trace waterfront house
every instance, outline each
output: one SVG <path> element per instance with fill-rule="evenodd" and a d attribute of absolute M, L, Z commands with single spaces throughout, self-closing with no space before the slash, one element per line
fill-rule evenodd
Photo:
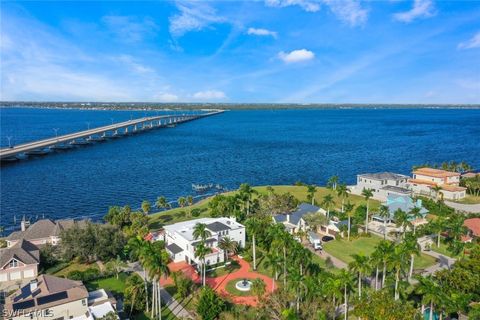
<path fill-rule="evenodd" d="M 91 320 L 100 319 L 110 312 L 116 313 L 116 301 L 111 294 L 102 289 L 96 291 L 88 292 L 86 288 L 81 281 L 75 281 L 50 275 L 41 275 L 22 287 L 6 298 L 5 302 L 4 311 L 5 319 L 12 320 L 45 320 L 49 319 L 60 320 L 65 320 L 69 319 L 78 320 Z"/>
<path fill-rule="evenodd" d="M 415 208 L 420 209 L 419 214 L 420 212 L 421 218 L 416 219 L 412 216 L 408 216 L 410 220 L 418 225 L 427 223 L 428 222 L 424 219 L 428 212 L 427 208 L 424 208 L 420 199 L 414 201 L 410 196 L 400 195 L 399 196 L 393 195 L 389 195 L 386 200 L 383 204 L 388 207 L 389 215 L 386 219 L 387 219 L 387 223 L 391 223 L 395 222 L 394 214 L 398 210 L 402 210 L 408 214 Z M 378 214 L 374 214 L 372 218 L 375 221 L 384 222 L 384 217 L 379 216 Z"/>
<path fill-rule="evenodd" d="M 407 187 L 415 194 L 432 196 L 435 187 L 440 187 L 439 195 L 441 199 L 456 200 L 463 199 L 466 195 L 466 188 L 459 186 L 460 178 L 460 173 L 425 167 L 413 171 L 413 178 L 409 179 Z"/>
<path fill-rule="evenodd" d="M 286 229 L 289 233 L 294 234 L 301 230 L 305 231 L 308 227 L 306 221 L 304 220 L 304 216 L 311 213 L 320 213 L 326 216 L 326 211 L 319 207 L 306 203 L 301 203 L 295 211 L 290 213 L 280 214 L 273 216 L 274 223 L 282 223 Z"/>
<path fill-rule="evenodd" d="M 381 172 L 379 173 L 366 173 L 357 175 L 357 184 L 349 187 L 349 189 L 352 194 L 361 195 L 364 189 L 368 189 L 372 190 L 373 198 L 380 201 L 385 201 L 389 195 L 411 195 L 411 190 L 407 189 L 408 176 L 400 174 L 388 172 Z"/>
<path fill-rule="evenodd" d="M 200 223 L 205 224 L 207 229 L 210 233 L 210 237 L 206 239 L 205 244 L 212 250 L 205 258 L 206 265 L 212 265 L 224 262 L 225 254 L 223 250 L 218 247 L 219 243 L 224 237 L 228 237 L 237 243 L 242 249 L 245 245 L 245 227 L 232 218 L 220 217 L 222 218 L 203 218 L 191 220 L 165 226 L 164 231 L 164 239 L 166 244 L 166 248 L 171 258 L 175 262 L 184 261 L 193 265 L 198 265 L 202 263 L 195 255 L 195 249 L 202 239 L 195 239 L 193 234 L 195 226 Z"/>
<path fill-rule="evenodd" d="M 38 247 L 26 240 L 22 239 L 9 248 L 6 248 L 0 251 L 0 287 L 7 287 L 19 281 L 23 282 L 23 281 L 37 277 L 38 271 L 38 267 L 40 260 L 40 255 Z"/>
<path fill-rule="evenodd" d="M 12 247 L 19 241 L 23 239 L 28 241 L 38 246 L 46 244 L 57 245 L 60 241 L 60 235 L 63 230 L 67 230 L 75 225 L 85 226 L 88 220 L 82 220 L 76 221 L 72 219 L 60 220 L 42 219 L 29 226 L 23 220 L 21 226 L 21 230 L 13 232 L 5 239 L 7 243 L 7 247 Z"/>

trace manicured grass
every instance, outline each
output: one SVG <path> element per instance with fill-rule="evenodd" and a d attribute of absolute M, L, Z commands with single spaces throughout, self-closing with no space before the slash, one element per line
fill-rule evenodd
<path fill-rule="evenodd" d="M 168 308 L 169 307 L 164 306 L 162 309 L 162 320 L 177 320 L 178 318 L 174 315 L 172 313 Z M 144 312 L 138 314 L 132 315 L 131 319 L 136 320 L 149 320 L 153 319 L 151 318 L 149 313 Z"/>
<path fill-rule="evenodd" d="M 128 276 L 126 273 L 120 273 L 118 279 L 114 276 L 107 278 L 99 279 L 84 283 L 89 291 L 94 290 L 100 289 L 104 289 L 118 295 L 119 294 L 123 294 L 125 287 L 125 282 Z"/>
<path fill-rule="evenodd" d="M 466 204 L 480 204 L 480 196 L 468 195 L 465 198 L 457 201 L 455 202 Z"/>
<path fill-rule="evenodd" d="M 207 272 L 207 277 L 218 277 L 226 275 L 236 271 L 236 270 L 240 269 L 240 265 L 238 264 L 232 264 L 230 265 L 212 270 Z"/>
<path fill-rule="evenodd" d="M 238 278 L 236 279 L 230 280 L 225 287 L 228 293 L 235 296 L 253 296 L 251 290 L 249 291 L 244 292 L 244 291 L 237 290 L 235 286 L 237 282 L 243 280 L 242 278 Z M 252 279 L 249 280 L 252 281 Z"/>
<path fill-rule="evenodd" d="M 155 213 L 150 215 L 149 228 L 152 229 L 158 229 L 167 224 L 171 224 L 183 221 L 197 218 L 208 217 L 210 211 L 208 207 L 208 204 L 213 197 L 210 197 L 192 205 L 182 208 L 176 208 Z M 307 202 L 307 187 L 303 186 L 271 186 L 277 194 L 283 194 L 289 192 L 301 202 Z M 333 191 L 324 187 L 318 187 L 315 196 L 316 203 L 321 203 L 324 196 L 330 193 L 333 197 L 335 202 L 335 208 L 340 209 L 342 200 L 337 196 L 336 192 Z M 363 205 L 366 203 L 363 197 L 355 195 L 348 195 L 350 196 L 346 199 L 356 206 Z M 374 210 L 380 206 L 380 202 L 374 200 L 370 200 L 370 209 Z M 188 212 L 194 209 L 198 209 L 202 211 L 198 217 L 193 217 L 188 214 Z M 267 186 L 254 187 L 260 194 L 267 194 Z M 224 193 L 227 194 L 233 194 L 237 191 Z"/>
<path fill-rule="evenodd" d="M 375 249 L 375 246 L 383 239 L 375 236 L 370 237 L 362 237 L 349 241 L 345 239 L 340 239 L 328 242 L 323 245 L 324 249 L 329 253 L 339 259 L 349 264 L 354 259 L 350 255 L 357 254 L 362 254 L 368 256 L 372 254 Z M 435 258 L 422 253 L 419 257 L 415 257 L 414 264 L 414 269 L 424 269 L 435 264 L 436 262 Z"/>
<path fill-rule="evenodd" d="M 65 277 L 72 271 L 84 271 L 90 268 L 95 268 L 99 269 L 98 265 L 96 263 L 88 264 L 81 263 L 75 262 L 73 262 L 69 264 L 69 265 L 55 273 L 54 275 L 60 277 Z"/>
<path fill-rule="evenodd" d="M 460 255 L 455 255 L 449 251 L 448 250 L 448 245 L 443 241 L 441 241 L 440 247 L 437 247 L 436 244 L 436 240 L 435 243 L 431 245 L 431 250 L 446 256 L 454 258 L 458 258 L 462 256 Z"/>

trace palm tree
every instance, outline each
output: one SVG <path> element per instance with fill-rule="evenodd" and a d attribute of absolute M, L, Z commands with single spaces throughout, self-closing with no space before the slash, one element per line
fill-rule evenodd
<path fill-rule="evenodd" d="M 360 298 L 362 294 L 362 275 L 367 273 L 369 268 L 368 259 L 369 258 L 364 255 L 360 254 L 355 254 L 351 255 L 354 260 L 349 264 L 349 269 L 352 271 L 357 272 L 358 276 L 358 292 Z"/>
<path fill-rule="evenodd" d="M 166 209 L 170 208 L 170 204 L 169 204 L 164 196 L 159 196 L 155 204 L 158 209 Z"/>
<path fill-rule="evenodd" d="M 149 249 L 149 254 L 146 260 L 147 267 L 149 270 L 149 276 L 153 279 L 152 286 L 152 302 L 151 315 L 153 319 L 157 318 L 161 319 L 161 299 L 159 281 L 162 276 L 166 277 L 169 273 L 169 269 L 167 265 L 169 257 L 167 253 L 164 248 L 159 250 L 153 245 L 151 245 L 151 252 Z"/>
<path fill-rule="evenodd" d="M 204 242 L 203 239 L 200 243 L 195 246 L 195 254 L 194 252 L 195 257 L 199 259 L 201 262 L 201 266 L 200 271 L 201 273 L 202 285 L 205 286 L 206 274 L 206 268 L 205 257 L 211 252 L 211 248 L 207 247 Z"/>
<path fill-rule="evenodd" d="M 351 291 L 352 287 L 354 281 L 353 276 L 350 272 L 344 269 L 341 269 L 339 275 L 338 273 L 338 278 L 342 288 L 343 286 L 344 296 L 344 320 L 348 320 L 348 293 Z"/>
<path fill-rule="evenodd" d="M 381 218 L 382 216 L 384 228 L 384 240 L 386 240 L 387 230 L 387 219 L 391 218 L 390 217 L 390 212 L 388 206 L 384 205 L 381 205 L 378 213 Z"/>
<path fill-rule="evenodd" d="M 146 268 L 146 260 L 149 254 L 150 248 L 151 243 L 138 236 L 130 239 L 129 240 L 127 245 L 130 252 L 130 258 L 139 261 L 143 269 L 144 278 L 143 276 L 144 283 L 144 287 L 146 295 L 146 311 L 149 312 L 148 289 L 148 280 Z"/>
<path fill-rule="evenodd" d="M 237 252 L 238 248 L 238 243 L 231 238 L 227 236 L 221 239 L 218 246 L 221 249 L 225 252 L 225 262 L 228 262 L 229 254 L 234 254 Z"/>
<path fill-rule="evenodd" d="M 327 296 L 332 297 L 333 306 L 333 310 L 332 319 L 335 320 L 336 317 L 337 299 L 341 299 L 341 298 L 343 294 L 343 285 L 341 281 L 338 277 L 328 277 L 323 287 Z"/>
<path fill-rule="evenodd" d="M 369 264 L 372 269 L 375 269 L 375 290 L 376 292 L 379 288 L 378 284 L 379 274 L 379 268 L 383 261 L 383 258 L 380 251 L 379 250 L 375 250 L 370 256 Z"/>
<path fill-rule="evenodd" d="M 435 193 L 435 201 L 437 201 L 437 203 L 439 199 L 439 195 L 441 194 L 442 187 L 438 185 L 434 185 L 436 186 L 431 187 L 431 191 L 432 189 Z"/>
<path fill-rule="evenodd" d="M 365 233 L 368 233 L 369 207 L 369 201 L 372 196 L 373 198 L 373 193 L 371 189 L 363 189 L 362 194 L 364 197 L 366 201 L 367 205 L 366 215 L 365 228 Z"/>
<path fill-rule="evenodd" d="M 351 224 L 351 218 L 353 214 L 354 205 L 349 202 L 347 202 L 344 206 L 345 213 L 347 214 L 348 220 L 348 240 L 350 240 Z"/>
<path fill-rule="evenodd" d="M 339 177 L 335 175 L 331 177 L 330 177 L 327 183 L 327 186 L 333 190 L 335 190 L 337 189 L 337 185 L 339 180 Z"/>
<path fill-rule="evenodd" d="M 431 222 L 430 223 L 432 229 L 437 235 L 437 246 L 439 249 L 441 242 L 441 234 L 444 230 L 447 222 L 444 217 L 440 216 L 437 216 L 437 218 Z"/>
<path fill-rule="evenodd" d="M 429 275 L 426 277 L 419 276 L 417 279 L 419 282 L 419 286 L 417 287 L 417 291 L 422 297 L 422 305 L 429 304 L 430 308 L 429 313 L 429 320 L 433 320 L 433 315 L 434 305 L 435 305 L 442 300 L 442 294 L 441 289 L 439 284 L 435 282 L 431 275 Z M 422 306 L 422 310 L 424 309 Z"/>
<path fill-rule="evenodd" d="M 417 207 L 415 207 L 411 209 L 409 213 L 410 217 L 414 219 L 412 220 L 415 220 L 422 217 L 421 210 L 421 208 Z M 413 225 L 413 234 L 416 234 L 416 223 L 412 223 Z"/>
<path fill-rule="evenodd" d="M 315 194 L 317 187 L 314 185 L 308 185 L 307 188 L 307 194 L 308 192 L 307 199 L 309 199 L 310 200 L 312 205 L 316 204 L 315 203 Z"/>
<path fill-rule="evenodd" d="M 321 204 L 322 206 L 326 207 L 327 211 L 327 223 L 329 223 L 329 215 L 331 206 L 335 204 L 333 196 L 330 194 L 328 194 L 323 197 L 323 200 Z"/>
<path fill-rule="evenodd" d="M 394 245 L 391 241 L 383 240 L 376 246 L 375 251 L 378 251 L 378 254 L 381 258 L 383 264 L 382 275 L 382 288 L 384 287 L 385 283 L 386 276 L 387 270 L 387 266 L 390 261 L 394 251 Z"/>
<path fill-rule="evenodd" d="M 410 265 L 408 278 L 409 282 L 412 276 L 413 272 L 414 261 L 415 255 L 419 256 L 420 254 L 420 247 L 417 241 L 417 237 L 414 234 L 408 233 L 404 240 L 402 244 L 405 253 L 410 255 Z"/>
<path fill-rule="evenodd" d="M 250 215 L 250 207 L 253 194 L 257 194 L 257 191 L 253 189 L 250 185 L 244 183 L 240 185 L 239 192 L 238 194 L 240 199 L 243 201 L 244 207 L 246 211 L 245 213 L 247 217 Z"/>
<path fill-rule="evenodd" d="M 290 281 L 290 284 L 291 288 L 295 291 L 296 301 L 296 311 L 298 315 L 300 308 L 300 302 L 302 299 L 302 292 L 301 292 L 303 287 L 304 275 L 296 268 L 291 268 L 293 269 L 289 270 L 288 277 Z"/>
<path fill-rule="evenodd" d="M 255 237 L 257 233 L 260 229 L 260 223 L 259 219 L 255 216 L 253 216 L 246 220 L 246 226 L 248 229 L 248 233 L 252 235 L 252 242 L 253 262 L 253 270 L 256 270 L 257 265 L 256 264 L 256 241 Z"/>
<path fill-rule="evenodd" d="M 151 205 L 149 201 L 145 200 L 141 203 L 141 208 L 144 213 L 147 214 L 148 214 L 151 208 Z"/>
<path fill-rule="evenodd" d="M 400 209 L 397 209 L 394 213 L 395 222 L 396 226 L 401 228 L 402 237 L 404 237 L 406 230 L 406 226 L 411 222 L 409 222 L 407 213 Z"/>
<path fill-rule="evenodd" d="M 258 278 L 252 281 L 251 287 L 252 293 L 256 296 L 259 301 L 264 294 L 265 294 L 266 286 L 265 282 L 262 279 Z"/>
<path fill-rule="evenodd" d="M 270 269 L 271 269 L 273 274 L 274 274 L 274 282 L 273 287 L 275 287 L 275 281 L 278 281 L 279 275 L 282 269 L 282 263 L 283 259 L 282 258 L 275 250 L 272 250 L 265 255 L 265 260 L 264 264 L 265 268 Z"/>
<path fill-rule="evenodd" d="M 198 239 L 202 239 L 200 240 L 204 241 L 211 236 L 211 232 L 207 229 L 207 225 L 203 223 L 198 223 L 194 226 L 193 231 L 193 236 L 196 240 Z"/>
<path fill-rule="evenodd" d="M 120 259 L 120 256 L 117 256 L 117 258 L 110 261 L 106 264 L 106 269 L 109 270 L 113 271 L 114 274 L 115 272 L 116 278 L 117 279 L 119 279 L 119 275 L 123 268 L 127 267 L 127 264 Z"/>
<path fill-rule="evenodd" d="M 391 260 L 390 262 L 392 269 L 395 273 L 395 282 L 394 299 L 397 300 L 399 299 L 399 290 L 400 276 L 405 267 L 406 260 L 405 259 L 406 252 L 404 251 L 402 246 L 395 246 L 394 249 L 393 253 L 391 256 Z"/>
<path fill-rule="evenodd" d="M 193 198 L 193 196 L 189 195 L 186 199 L 188 206 L 192 206 L 194 201 Z"/>
<path fill-rule="evenodd" d="M 337 189 L 337 193 L 338 197 L 342 198 L 342 213 L 344 213 L 344 203 L 346 199 L 349 195 L 348 191 L 349 191 L 346 185 L 347 184 L 340 184 Z"/>
<path fill-rule="evenodd" d="M 187 202 L 186 198 L 182 196 L 183 197 L 179 197 L 177 201 L 178 205 L 182 208 L 185 207 L 185 206 Z"/>

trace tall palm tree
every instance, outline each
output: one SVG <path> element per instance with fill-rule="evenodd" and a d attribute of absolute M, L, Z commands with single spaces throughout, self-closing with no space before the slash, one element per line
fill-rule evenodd
<path fill-rule="evenodd" d="M 193 231 L 193 236 L 196 240 L 198 239 L 202 239 L 200 240 L 204 241 L 211 236 L 211 232 L 207 229 L 207 225 L 203 223 L 198 223 L 194 226 Z"/>
<path fill-rule="evenodd" d="M 330 194 L 328 194 L 323 197 L 323 200 L 321 204 L 322 206 L 326 207 L 327 211 L 327 223 L 328 225 L 330 218 L 329 220 L 330 208 L 333 207 L 331 206 L 335 204 L 333 196 Z"/>
<path fill-rule="evenodd" d="M 133 260 L 138 260 L 143 269 L 143 274 L 144 274 L 143 278 L 146 297 L 146 311 L 149 312 L 148 288 L 148 278 L 146 268 L 146 260 L 149 254 L 150 248 L 150 242 L 146 241 L 141 237 L 137 236 L 132 238 L 128 240 L 127 246 L 130 252 L 130 258 Z"/>
<path fill-rule="evenodd" d="M 431 187 L 431 190 L 435 192 L 435 201 L 439 202 L 439 196 L 441 193 L 442 187 L 438 185 L 434 185 L 436 186 Z"/>
<path fill-rule="evenodd" d="M 288 275 L 290 286 L 294 291 L 295 292 L 296 302 L 296 310 L 297 314 L 299 313 L 300 309 L 300 303 L 302 299 L 303 295 L 302 289 L 304 288 L 304 284 L 303 283 L 304 279 L 304 275 L 296 268 L 292 268 L 289 272 Z"/>
<path fill-rule="evenodd" d="M 344 296 L 344 320 L 348 320 L 348 295 L 352 289 L 353 283 L 354 282 L 353 275 L 348 271 L 344 269 L 341 269 L 339 275 L 338 273 L 338 278 L 342 288 L 343 286 Z"/>
<path fill-rule="evenodd" d="M 375 269 L 375 290 L 376 292 L 379 288 L 378 282 L 379 278 L 379 268 L 383 261 L 383 258 L 380 251 L 378 250 L 376 250 L 370 255 L 369 262 L 371 269 Z"/>
<path fill-rule="evenodd" d="M 159 196 L 156 201 L 155 206 L 159 209 L 166 209 L 170 208 L 170 204 L 169 204 L 164 196 Z"/>
<path fill-rule="evenodd" d="M 359 254 L 355 254 L 351 255 L 354 260 L 349 264 L 349 269 L 352 271 L 357 273 L 358 277 L 358 292 L 360 298 L 362 294 L 362 275 L 367 273 L 369 270 L 369 265 L 368 261 L 369 259 L 365 255 Z"/>
<path fill-rule="evenodd" d="M 337 185 L 339 180 L 339 177 L 335 175 L 331 177 L 330 177 L 327 183 L 327 186 L 333 190 L 335 190 L 337 189 Z"/>
<path fill-rule="evenodd" d="M 282 250 L 283 252 L 283 275 L 284 285 L 286 288 L 287 280 L 287 274 L 288 276 L 287 267 L 287 248 L 291 248 L 292 247 L 294 242 L 292 237 L 288 235 L 286 231 L 281 229 L 277 229 L 273 236 L 274 237 L 272 243 L 272 248 L 276 248 L 278 250 Z"/>
<path fill-rule="evenodd" d="M 146 260 L 147 266 L 149 270 L 149 277 L 153 279 L 152 286 L 152 300 L 151 315 L 153 319 L 161 318 L 161 299 L 159 281 L 162 276 L 168 276 L 169 273 L 168 262 L 169 257 L 167 253 L 164 248 L 158 250 L 153 244 L 151 247 L 152 251 L 149 252 L 149 255 Z"/>
<path fill-rule="evenodd" d="M 246 225 L 248 232 L 248 234 L 251 234 L 252 238 L 252 243 L 253 263 L 253 270 L 256 270 L 257 266 L 256 261 L 256 235 L 259 231 L 261 227 L 260 223 L 259 218 L 254 215 L 252 216 L 246 220 Z"/>
<path fill-rule="evenodd" d="M 364 197 L 366 201 L 367 206 L 366 211 L 365 229 L 365 233 L 368 233 L 369 207 L 369 201 L 372 196 L 373 198 L 373 191 L 370 189 L 363 189 L 362 194 Z"/>
<path fill-rule="evenodd" d="M 183 197 L 179 197 L 177 201 L 178 205 L 182 208 L 185 207 L 185 206 L 187 202 L 186 198 L 182 196 Z"/>
<path fill-rule="evenodd" d="M 195 246 L 195 254 L 194 252 L 195 257 L 199 259 L 201 261 L 201 265 L 200 269 L 201 275 L 202 285 L 205 286 L 206 278 L 206 266 L 205 257 L 211 252 L 211 248 L 207 247 L 204 242 L 203 239 L 200 243 Z"/>
<path fill-rule="evenodd" d="M 425 277 L 420 276 L 416 279 L 420 282 L 416 290 L 418 294 L 422 295 L 422 305 L 429 304 L 429 320 L 433 320 L 433 313 L 434 307 L 442 298 L 442 291 L 439 284 L 435 282 L 431 275 Z"/>
<path fill-rule="evenodd" d="M 382 288 L 384 287 L 386 278 L 387 268 L 388 265 L 391 260 L 392 257 L 394 252 L 394 245 L 392 242 L 385 240 L 382 241 L 381 240 L 377 246 L 376 245 L 375 251 L 378 251 L 378 254 L 381 258 L 383 266 L 382 271 Z"/>
<path fill-rule="evenodd" d="M 407 254 L 404 250 L 402 246 L 395 246 L 394 249 L 393 253 L 391 257 L 390 266 L 391 264 L 392 269 L 395 273 L 395 280 L 394 299 L 397 300 L 400 298 L 399 291 L 400 276 L 406 265 L 406 261 L 405 256 L 407 256 Z"/>
<path fill-rule="evenodd" d="M 408 280 L 410 281 L 411 278 L 413 274 L 413 270 L 415 254 L 417 256 L 421 255 L 420 254 L 420 247 L 417 241 L 417 237 L 413 234 L 412 233 L 408 233 L 402 243 L 403 249 L 406 254 L 410 255 L 410 265 L 409 269 Z"/>
<path fill-rule="evenodd" d="M 381 205 L 379 209 L 378 215 L 383 218 L 384 236 L 384 240 L 386 240 L 387 230 L 387 221 L 390 217 L 390 212 L 388 206 L 384 205 Z"/>
<path fill-rule="evenodd" d="M 278 281 L 279 275 L 282 269 L 282 264 L 283 260 L 276 250 L 272 250 L 266 254 L 265 257 L 265 262 L 264 266 L 268 269 L 271 269 L 273 274 L 274 274 L 274 283 L 273 288 L 275 285 L 275 281 Z"/>
<path fill-rule="evenodd" d="M 149 213 L 151 209 L 151 205 L 149 201 L 145 200 L 141 203 L 141 208 L 144 213 L 147 214 Z"/>
<path fill-rule="evenodd" d="M 400 227 L 402 235 L 402 237 L 404 237 L 406 230 L 406 226 L 409 225 L 410 221 L 408 219 L 408 214 L 399 208 L 394 213 L 395 223 L 397 227 Z"/>
<path fill-rule="evenodd" d="M 312 205 L 316 204 L 315 203 L 315 194 L 317 187 L 314 185 L 307 185 L 307 197 L 311 202 Z"/>
<path fill-rule="evenodd" d="M 337 303 L 337 299 L 340 300 L 343 294 L 343 285 L 341 281 L 338 277 L 328 277 L 325 282 L 324 287 L 323 287 L 327 296 L 332 298 L 333 308 L 333 310 L 332 319 L 335 320 L 336 316 Z"/>
<path fill-rule="evenodd" d="M 344 206 L 345 213 L 347 214 L 348 220 L 348 232 L 347 230 L 348 236 L 348 240 L 350 240 L 351 226 L 351 218 L 353 214 L 354 205 L 349 202 L 347 202 Z"/>
<path fill-rule="evenodd" d="M 244 183 L 240 185 L 239 191 L 238 193 L 239 197 L 243 202 L 244 207 L 247 218 L 250 214 L 250 207 L 253 195 L 259 193 L 249 185 L 245 183 Z"/>
<path fill-rule="evenodd" d="M 447 222 L 445 218 L 441 216 L 437 216 L 437 218 L 431 222 L 430 221 L 430 225 L 432 229 L 437 235 L 437 247 L 439 248 L 441 244 L 441 234 L 444 230 L 446 228 Z"/>
<path fill-rule="evenodd" d="M 342 184 L 339 185 L 337 189 L 337 193 L 338 197 L 342 199 L 342 213 L 344 213 L 344 204 L 347 197 L 348 199 L 349 194 L 348 191 L 349 191 L 346 185 L 342 183 Z"/>
<path fill-rule="evenodd" d="M 231 238 L 227 236 L 225 237 L 223 237 L 219 242 L 219 248 L 223 250 L 225 253 L 225 262 L 228 262 L 229 254 L 234 254 L 237 252 L 238 248 L 238 243 Z"/>
<path fill-rule="evenodd" d="M 412 219 L 415 220 L 422 217 L 421 210 L 421 208 L 417 207 L 415 207 L 410 210 L 409 214 Z M 416 234 L 416 223 L 413 223 L 413 234 Z"/>

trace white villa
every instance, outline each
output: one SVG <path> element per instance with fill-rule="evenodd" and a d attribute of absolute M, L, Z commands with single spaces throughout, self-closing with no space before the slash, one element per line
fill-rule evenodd
<path fill-rule="evenodd" d="M 201 223 L 206 224 L 206 228 L 210 231 L 211 235 L 206 241 L 206 245 L 212 249 L 212 252 L 205 257 L 206 264 L 210 265 L 224 262 L 225 253 L 218 246 L 220 240 L 225 237 L 229 237 L 238 243 L 239 247 L 245 247 L 245 227 L 231 218 L 220 217 L 222 218 L 203 218 L 181 222 L 174 224 L 165 226 L 164 240 L 166 244 L 166 248 L 170 255 L 171 259 L 175 262 L 185 261 L 190 264 L 202 264 L 195 255 L 195 247 L 200 243 L 201 239 L 195 239 L 193 235 L 195 225 Z"/>
<path fill-rule="evenodd" d="M 379 173 L 366 173 L 357 175 L 357 184 L 353 186 L 349 186 L 349 189 L 352 194 L 361 195 L 364 189 L 368 189 L 372 190 L 373 198 L 380 201 L 386 201 L 389 195 L 408 196 L 413 192 L 407 188 L 407 184 L 409 177 L 405 175 L 388 172 L 381 172 Z"/>
<path fill-rule="evenodd" d="M 457 200 L 465 198 L 466 194 L 466 188 L 459 186 L 460 178 L 460 173 L 424 167 L 413 171 L 413 178 L 409 179 L 407 187 L 412 190 L 414 194 L 431 196 L 435 196 L 432 189 L 437 186 L 441 187 L 443 189 L 438 193 L 442 199 Z"/>

